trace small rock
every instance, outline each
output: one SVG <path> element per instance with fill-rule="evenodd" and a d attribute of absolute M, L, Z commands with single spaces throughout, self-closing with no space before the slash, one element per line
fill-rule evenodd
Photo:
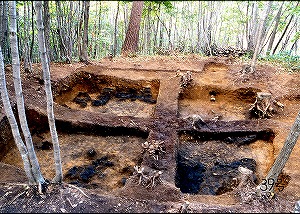
<path fill-rule="evenodd" d="M 216 99 L 214 95 L 211 95 L 210 101 L 214 101 L 212 102 L 216 101 Z"/>
<path fill-rule="evenodd" d="M 93 157 L 97 154 L 95 150 L 92 148 L 93 149 L 89 149 L 87 152 L 88 157 Z"/>

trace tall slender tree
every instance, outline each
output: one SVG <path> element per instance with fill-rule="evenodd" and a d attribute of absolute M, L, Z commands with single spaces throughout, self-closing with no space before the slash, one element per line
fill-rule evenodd
<path fill-rule="evenodd" d="M 289 28 L 290 25 L 295 15 L 294 12 L 291 16 L 289 21 L 285 27 L 284 31 L 283 32 L 276 45 L 275 46 L 274 50 L 273 50 L 272 54 L 276 54 L 275 53 L 278 47 L 286 33 L 288 28 Z M 298 1 L 296 6 L 295 7 L 297 8 L 299 4 L 299 1 Z"/>
<path fill-rule="evenodd" d="M 84 23 L 83 36 L 81 44 L 77 44 L 81 46 L 79 54 L 80 54 L 79 57 L 80 61 L 85 62 L 87 65 L 89 62 L 89 61 L 87 49 L 88 45 L 88 31 L 89 13 L 90 1 L 84 1 L 83 5 L 84 13 Z"/>
<path fill-rule="evenodd" d="M 16 1 L 9 1 L 10 11 L 10 43 L 12 59 L 12 65 L 14 84 L 15 91 L 17 103 L 18 112 L 21 128 L 24 136 L 27 149 L 32 169 L 33 175 L 37 183 L 44 184 L 45 181 L 41 173 L 39 164 L 35 153 L 33 144 L 30 132 L 28 126 L 25 112 L 25 108 L 23 95 L 22 90 L 22 86 L 20 74 L 20 64 L 18 47 L 17 36 L 16 10 Z"/>
<path fill-rule="evenodd" d="M 45 39 L 45 43 L 48 54 L 49 60 L 50 62 L 53 59 L 52 54 L 50 48 L 50 18 L 49 5 L 49 1 L 44 1 L 43 4 L 44 8 L 43 15 L 44 25 Z"/>
<path fill-rule="evenodd" d="M 262 38 L 263 30 L 266 24 L 266 21 L 268 16 L 271 9 L 272 3 L 272 1 L 268 1 L 265 6 L 264 15 L 260 20 L 259 29 L 257 33 L 256 40 L 255 50 L 252 58 L 250 66 L 250 69 L 253 73 L 256 69 L 256 66 L 257 58 L 260 48 L 261 44 L 263 43 Z"/>
<path fill-rule="evenodd" d="M 44 29 L 42 17 L 42 1 L 35 1 L 36 18 L 38 31 L 38 40 L 40 56 L 42 65 L 44 82 L 47 101 L 47 109 L 48 119 L 53 146 L 54 153 L 55 167 L 56 174 L 52 181 L 55 183 L 61 183 L 63 178 L 62 172 L 62 168 L 59 143 L 56 129 L 54 113 L 53 106 L 53 100 L 51 86 L 50 71 L 48 62 L 47 51 L 45 45 Z"/>
<path fill-rule="evenodd" d="M 24 14 L 23 18 L 24 26 L 23 31 L 24 29 L 24 39 L 23 46 L 24 50 L 23 50 L 24 68 L 25 72 L 29 72 L 28 73 L 32 71 L 32 67 L 31 60 L 29 53 L 29 34 L 26 32 L 30 32 L 29 31 L 28 14 L 29 7 L 27 7 L 27 2 L 24 2 Z"/>
<path fill-rule="evenodd" d="M 32 171 L 27 149 L 21 137 L 17 123 L 16 119 L 13 112 L 10 102 L 6 85 L 6 81 L 4 69 L 4 65 L 2 51 L 0 46 L 0 92 L 6 116 L 7 116 L 12 132 L 14 139 L 15 142 L 22 158 L 25 172 L 29 181 L 29 184 L 36 184 Z"/>
<path fill-rule="evenodd" d="M 117 9 L 115 18 L 115 22 L 114 35 L 114 43 L 113 52 L 113 56 L 116 56 L 117 46 L 117 25 L 118 21 L 119 7 L 119 0 L 117 3 Z"/>
<path fill-rule="evenodd" d="M 10 53 L 8 37 L 8 1 L 1 1 L 2 5 L 1 3 L 0 7 L 2 10 L 1 12 L 0 10 L 1 15 L 0 20 L 1 24 L 0 33 L 1 38 L 0 39 L 0 45 L 1 45 L 4 56 L 4 61 L 5 63 L 9 63 L 11 58 Z"/>
<path fill-rule="evenodd" d="M 267 54 L 269 55 L 273 45 L 275 38 L 275 36 L 277 32 L 277 30 L 279 23 L 281 15 L 284 2 L 285 1 L 283 1 L 275 17 L 275 24 L 273 29 L 271 33 L 271 35 L 267 49 Z"/>
<path fill-rule="evenodd" d="M 274 162 L 265 179 L 258 185 L 257 190 L 257 194 L 260 195 L 265 195 L 263 194 L 270 196 L 274 195 L 274 185 L 277 181 L 279 175 L 282 171 L 289 158 L 289 157 L 292 152 L 295 145 L 296 144 L 300 134 L 300 111 L 299 111 L 294 122 L 294 123 L 291 128 L 289 135 L 288 135 L 284 144 L 279 154 Z"/>

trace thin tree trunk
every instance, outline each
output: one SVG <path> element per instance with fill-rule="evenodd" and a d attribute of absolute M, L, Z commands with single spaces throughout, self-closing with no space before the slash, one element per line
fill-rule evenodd
<path fill-rule="evenodd" d="M 286 32 L 294 16 L 294 14 L 292 14 L 292 15 L 282 34 L 273 51 L 272 54 L 275 54 L 276 51 Z M 298 1 L 296 7 L 298 7 L 299 3 Z"/>
<path fill-rule="evenodd" d="M 148 6 L 147 15 L 147 20 L 146 35 L 146 53 L 149 54 L 150 54 L 151 50 L 151 39 L 150 41 L 151 33 L 151 28 L 152 24 L 150 20 L 150 16 L 151 8 L 152 7 Z"/>
<path fill-rule="evenodd" d="M 154 42 L 153 47 L 153 51 L 154 53 L 157 48 L 157 34 L 159 27 L 159 18 L 157 18 L 156 29 L 154 32 Z M 159 4 L 158 9 L 160 15 L 160 12 L 161 4 Z"/>
<path fill-rule="evenodd" d="M 82 7 L 79 19 L 78 30 L 78 35 L 77 44 L 79 57 L 80 59 L 80 55 L 82 51 L 81 48 L 82 50 L 82 44 L 81 46 L 82 40 L 81 42 L 82 38 L 82 27 L 84 12 L 84 5 L 82 2 Z M 79 2 L 79 11 L 80 9 L 80 0 Z"/>
<path fill-rule="evenodd" d="M 1 26 L 1 45 L 3 52 L 5 65 L 6 64 L 10 63 L 11 58 L 9 46 L 8 35 L 8 1 L 3 1 L 3 11 L 0 12 L 2 13 Z"/>
<path fill-rule="evenodd" d="M 47 53 L 48 58 L 48 62 L 49 62 L 53 59 L 50 47 L 50 20 L 49 5 L 49 1 L 43 1 L 44 7 L 43 19 L 44 21 L 45 37 L 45 42 Z"/>
<path fill-rule="evenodd" d="M 31 3 L 31 20 L 32 36 L 30 50 L 30 61 L 33 62 L 33 55 L 34 39 L 35 35 L 34 28 L 34 6 L 32 1 Z"/>
<path fill-rule="evenodd" d="M 89 13 L 90 1 L 84 1 L 83 5 L 84 13 L 84 26 L 82 42 L 80 55 L 79 57 L 81 62 L 85 62 L 87 64 L 89 63 L 88 54 L 87 55 L 88 39 L 88 27 Z"/>
<path fill-rule="evenodd" d="M 56 9 L 58 14 L 57 15 L 57 20 L 58 30 L 60 45 L 62 54 L 65 58 L 65 62 L 70 63 L 71 63 L 66 46 L 65 31 L 65 30 L 62 26 L 61 19 L 63 15 L 61 10 L 61 6 L 60 1 L 56 1 Z"/>
<path fill-rule="evenodd" d="M 276 32 L 277 34 L 277 29 L 279 24 L 280 18 L 281 15 L 284 2 L 285 1 L 283 1 L 276 15 L 275 20 L 275 24 L 273 30 L 271 34 L 270 40 L 267 48 L 267 54 L 268 56 L 272 48 L 275 38 Z"/>
<path fill-rule="evenodd" d="M 24 143 L 21 137 L 18 127 L 17 122 L 12 109 L 9 98 L 6 86 L 3 58 L 1 47 L 0 48 L 0 91 L 1 97 L 6 115 L 9 121 L 14 139 L 15 142 L 22 158 L 25 172 L 27 176 L 30 185 L 36 184 L 36 183 L 31 170 L 31 166 L 28 155 L 28 152 Z"/>
<path fill-rule="evenodd" d="M 118 20 L 119 8 L 119 0 L 117 3 L 117 9 L 115 19 L 114 34 L 114 45 L 113 54 L 114 58 L 116 56 L 117 46 L 117 24 Z"/>
<path fill-rule="evenodd" d="M 72 61 L 72 57 L 73 41 L 72 37 L 73 33 L 72 31 L 73 15 L 73 1 L 70 1 L 69 4 L 70 7 L 69 8 L 68 20 L 67 27 L 68 25 L 67 32 L 68 32 L 66 36 L 67 36 L 67 52 L 71 63 Z"/>
<path fill-rule="evenodd" d="M 296 118 L 288 136 L 280 152 L 268 173 L 266 177 L 263 181 L 264 182 L 260 183 L 257 189 L 257 193 L 260 195 L 264 193 L 266 194 L 270 193 L 274 193 L 274 185 L 277 181 L 279 175 L 282 171 L 288 160 L 297 141 L 300 134 L 300 112 L 299 112 Z"/>
<path fill-rule="evenodd" d="M 265 14 L 263 18 L 260 21 L 260 23 L 258 32 L 256 41 L 257 39 L 255 50 L 251 61 L 251 65 L 250 65 L 253 71 L 255 71 L 255 68 L 258 54 L 260 47 L 260 46 L 262 43 L 262 35 L 263 29 L 265 26 L 266 20 L 270 10 L 271 9 L 272 1 L 268 1 L 266 7 L 266 8 L 263 14 Z"/>
<path fill-rule="evenodd" d="M 23 53 L 24 65 L 24 71 L 29 73 L 30 71 L 31 73 L 32 69 L 29 53 L 29 39 L 28 34 L 27 32 L 29 31 L 28 26 L 29 28 L 28 19 L 28 13 L 27 2 L 24 2 L 24 18 L 23 16 L 24 24 L 24 49 Z"/>
<path fill-rule="evenodd" d="M 32 172 L 36 182 L 42 184 L 46 183 L 41 173 L 39 164 L 35 153 L 31 135 L 28 126 L 25 112 L 25 108 L 23 95 L 22 90 L 22 86 L 20 74 L 20 64 L 18 46 L 17 40 L 16 11 L 16 1 L 10 1 L 10 42 L 12 58 L 12 67 L 13 73 L 14 85 L 16 96 L 18 113 L 21 126 L 22 130 L 25 140 L 29 158 L 32 168 Z"/>
<path fill-rule="evenodd" d="M 247 50 L 249 51 L 253 51 L 253 53 L 256 46 L 255 38 L 254 38 L 257 33 L 257 19 L 258 9 L 257 2 L 253 2 L 252 6 L 252 10 L 251 17 L 253 17 L 251 23 L 250 25 L 249 23 L 249 29 L 251 29 L 250 34 L 248 36 L 249 41 L 248 44 Z"/>
<path fill-rule="evenodd" d="M 3 44 L 2 40 L 4 36 L 3 25 L 4 11 L 3 12 L 4 7 L 3 9 L 4 5 L 3 6 L 4 2 L 5 1 L 0 1 L 0 44 L 1 48 L 3 46 L 2 42 Z"/>
<path fill-rule="evenodd" d="M 287 35 L 284 43 L 283 43 L 280 51 L 284 51 L 286 49 L 288 42 L 290 39 L 290 37 L 292 33 L 295 29 L 295 27 L 297 23 L 296 20 L 293 25 L 290 29 Z"/>
<path fill-rule="evenodd" d="M 42 66 L 45 88 L 46 95 L 47 101 L 47 111 L 48 119 L 53 146 L 54 153 L 55 167 L 56 174 L 52 181 L 55 183 L 61 183 L 63 178 L 62 171 L 62 167 L 60 154 L 60 150 L 57 132 L 56 129 L 54 113 L 53 108 L 53 100 L 51 86 L 50 72 L 47 60 L 48 60 L 46 48 L 45 46 L 44 29 L 42 18 L 42 1 L 35 1 L 36 14 L 36 18 L 38 31 L 38 35 L 39 49 Z"/>
<path fill-rule="evenodd" d="M 163 26 L 161 22 L 160 23 L 159 27 L 160 25 L 159 34 L 160 32 L 159 37 L 159 47 L 160 49 L 163 45 L 163 37 L 164 39 L 163 32 Z M 160 18 L 158 16 L 158 18 L 160 22 Z M 161 14 L 160 16 L 162 16 Z"/>

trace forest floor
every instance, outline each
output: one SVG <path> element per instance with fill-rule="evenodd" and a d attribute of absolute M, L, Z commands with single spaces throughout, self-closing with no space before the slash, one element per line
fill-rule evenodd
<path fill-rule="evenodd" d="M 50 184 L 45 194 L 38 194 L 36 187 L 28 188 L 21 158 L 13 140 L 9 125 L 4 113 L 2 102 L 0 106 L 0 212 L 152 212 L 183 212 L 181 207 L 188 203 L 187 212 L 195 213 L 206 212 L 293 212 L 296 201 L 300 200 L 300 145 L 296 144 L 277 184 L 275 197 L 271 199 L 256 196 L 255 187 L 266 175 L 280 151 L 300 108 L 300 74 L 296 72 L 288 72 L 278 65 L 258 63 L 256 73 L 243 74 L 241 70 L 246 61 L 224 57 L 201 57 L 197 55 L 173 56 L 140 56 L 132 58 L 115 57 L 111 60 L 106 58 L 88 65 L 77 63 L 68 64 L 58 63 L 51 63 L 51 75 L 55 117 L 61 151 L 64 179 L 63 185 Z M 22 84 L 28 122 L 42 173 L 46 179 L 51 180 L 55 174 L 51 136 L 48 128 L 46 102 L 41 73 L 41 65 L 34 64 L 32 73 L 22 72 Z M 251 116 L 249 109 L 256 99 L 257 92 L 270 92 L 272 99 L 284 104 L 284 109 L 274 105 L 274 113 L 270 118 L 260 119 Z M 6 65 L 7 87 L 11 95 L 11 100 L 15 104 L 11 67 Z M 239 166 L 253 170 L 253 178 L 243 182 Z M 190 71 L 193 79 L 186 87 L 182 87 L 180 78 Z M 146 142 L 151 145 L 159 143 L 160 147 L 151 156 L 151 150 L 146 148 Z M 144 176 L 140 182 L 135 166 L 144 167 Z"/>

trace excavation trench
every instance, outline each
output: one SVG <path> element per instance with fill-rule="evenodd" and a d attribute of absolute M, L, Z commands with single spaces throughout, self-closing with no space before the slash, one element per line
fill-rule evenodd
<path fill-rule="evenodd" d="M 231 191 L 238 186 L 240 173 L 237 167 L 241 166 L 249 169 L 253 171 L 253 179 L 256 183 L 265 176 L 270 165 L 274 159 L 273 154 L 273 145 L 272 141 L 274 137 L 274 133 L 268 130 L 259 132 L 255 131 L 246 131 L 220 132 L 216 133 L 212 132 L 199 132 L 186 130 L 179 132 L 179 143 L 176 155 L 176 162 L 177 166 L 176 170 L 175 183 L 178 188 L 184 193 L 204 195 L 220 195 Z"/>
<path fill-rule="evenodd" d="M 159 88 L 159 80 L 154 79 L 152 80 L 132 80 L 106 75 L 97 75 L 86 72 L 79 72 L 61 80 L 55 84 L 55 93 L 54 100 L 59 104 L 68 108 L 73 109 L 94 112 L 112 114 L 119 116 L 130 116 L 146 118 L 146 117 L 150 117 L 154 114 Z"/>
<path fill-rule="evenodd" d="M 56 124 L 61 151 L 62 165 L 64 177 L 64 181 L 81 187 L 97 189 L 103 192 L 110 192 L 124 186 L 128 178 L 133 174 L 135 165 L 139 165 L 142 161 L 143 149 L 141 145 L 145 142 L 148 137 L 149 133 L 136 128 L 116 127 L 111 127 L 85 123 L 77 125 L 67 121 L 57 121 Z M 35 149 L 43 176 L 48 179 L 52 179 L 55 174 L 53 152 L 53 147 L 46 117 L 33 110 L 28 110 L 28 121 Z M 2 120 L 1 133 L 5 133 L 6 138 L 1 138 L 1 151 L 0 162 L 23 168 L 23 162 L 11 134 L 10 127 L 7 120 Z"/>
<path fill-rule="evenodd" d="M 256 88 L 249 87 L 233 89 L 229 89 L 218 85 L 199 85 L 197 84 L 189 88 L 185 89 L 180 93 L 178 101 L 179 103 L 179 114 L 182 118 L 192 114 L 196 114 L 201 116 L 205 120 L 222 120 L 226 121 L 243 120 L 250 118 L 249 109 L 251 104 L 255 102 L 257 92 L 261 91 L 260 89 Z"/>

